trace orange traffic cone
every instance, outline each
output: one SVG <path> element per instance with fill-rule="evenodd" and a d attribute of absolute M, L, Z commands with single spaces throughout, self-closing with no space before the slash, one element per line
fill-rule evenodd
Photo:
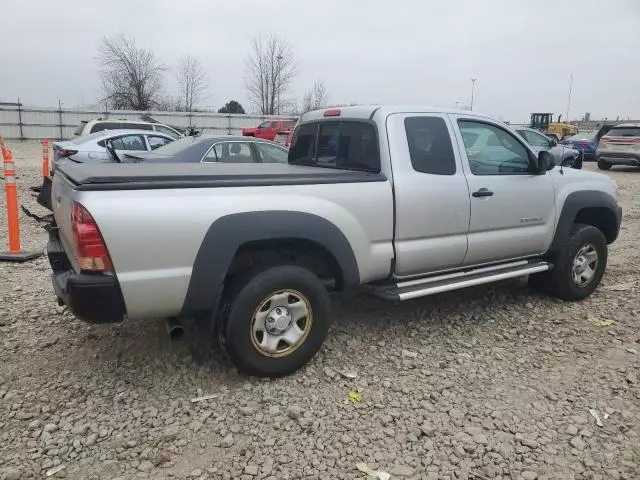
<path fill-rule="evenodd" d="M 23 262 L 40 256 L 43 253 L 37 252 L 26 252 L 21 249 L 20 240 L 18 205 L 17 190 L 14 165 L 13 158 L 10 150 L 3 145 L 2 150 L 4 169 L 6 205 L 8 224 L 9 251 L 0 253 L 0 261 L 6 261 Z"/>

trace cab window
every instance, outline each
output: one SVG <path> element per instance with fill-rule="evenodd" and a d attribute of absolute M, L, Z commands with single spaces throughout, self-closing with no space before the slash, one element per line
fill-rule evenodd
<path fill-rule="evenodd" d="M 356 170 L 380 173 L 380 159 L 376 129 L 373 124 L 362 121 L 346 121 L 324 121 L 300 125 L 295 131 L 289 155 L 289 163 L 294 164 L 351 170 Z"/>
<path fill-rule="evenodd" d="M 517 140 L 515 136 L 503 129 L 491 124 L 467 120 L 459 120 L 458 123 L 463 140 L 470 169 L 473 175 L 502 175 L 529 174 L 531 170 L 528 150 Z"/>

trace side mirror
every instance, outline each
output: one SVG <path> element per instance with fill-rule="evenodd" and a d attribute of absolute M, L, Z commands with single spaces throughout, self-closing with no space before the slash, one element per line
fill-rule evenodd
<path fill-rule="evenodd" d="M 550 147 L 555 147 L 558 143 L 556 139 L 552 138 L 550 140 Z"/>
<path fill-rule="evenodd" d="M 556 166 L 555 159 L 553 155 L 547 151 L 540 151 L 538 154 L 538 174 L 543 174 L 547 171 L 551 170 Z"/>

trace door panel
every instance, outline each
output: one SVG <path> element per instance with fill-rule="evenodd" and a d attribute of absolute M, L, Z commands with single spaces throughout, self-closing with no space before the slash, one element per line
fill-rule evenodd
<path fill-rule="evenodd" d="M 400 277 L 448 269 L 461 265 L 466 253 L 470 206 L 469 193 L 457 149 L 452 147 L 451 136 L 453 132 L 450 122 L 446 115 L 430 114 L 392 114 L 387 119 L 388 137 L 393 158 L 393 171 L 396 209 L 395 246 L 396 257 L 395 274 Z"/>
<path fill-rule="evenodd" d="M 473 265 L 540 254 L 544 252 L 553 233 L 555 222 L 554 186 L 549 171 L 542 175 L 531 174 L 531 153 L 518 138 L 499 124 L 471 119 L 457 118 L 460 130 L 456 132 L 467 173 L 471 205 L 471 214 L 468 236 L 468 250 L 463 264 Z"/>

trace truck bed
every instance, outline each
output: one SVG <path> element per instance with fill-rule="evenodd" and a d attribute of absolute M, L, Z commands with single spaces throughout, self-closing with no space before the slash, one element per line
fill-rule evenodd
<path fill-rule="evenodd" d="M 271 163 L 267 164 L 232 164 L 226 163 L 204 164 L 197 163 L 191 164 L 180 163 L 152 164 L 139 163 L 125 164 L 84 164 L 68 163 L 59 167 L 59 173 L 66 177 L 76 190 L 87 191 L 164 189 L 288 185 L 379 182 L 387 179 L 382 173 L 377 173 Z"/>

